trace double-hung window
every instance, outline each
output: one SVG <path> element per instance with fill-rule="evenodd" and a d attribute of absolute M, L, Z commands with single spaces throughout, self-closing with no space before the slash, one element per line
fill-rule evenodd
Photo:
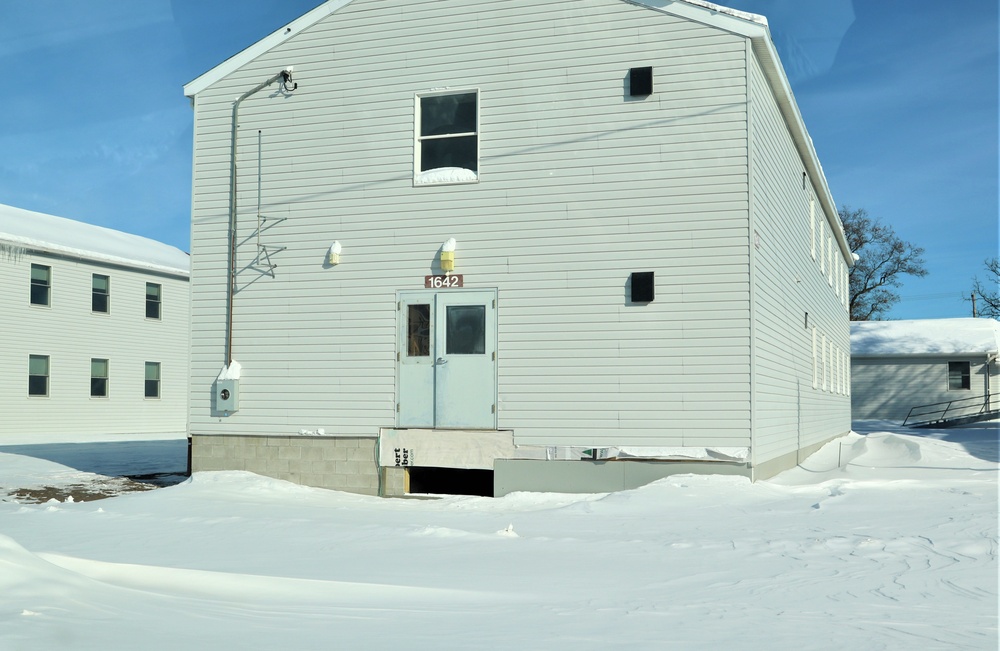
<path fill-rule="evenodd" d="M 464 90 L 429 93 L 418 95 L 416 106 L 417 118 L 416 122 L 417 132 L 415 158 L 415 182 L 419 184 L 432 183 L 453 183 L 472 182 L 478 180 L 478 139 L 479 111 L 477 90 Z"/>
<path fill-rule="evenodd" d="M 49 374 L 49 356 L 45 355 L 29 355 L 28 392 L 28 396 L 48 396 Z"/>
<path fill-rule="evenodd" d="M 47 306 L 50 305 L 51 275 L 51 269 L 49 266 L 37 264 L 31 264 L 30 304 L 35 305 Z"/>
<path fill-rule="evenodd" d="M 109 365 L 108 359 L 91 358 L 91 369 L 90 392 L 91 397 L 99 397 L 104 398 L 108 397 Z"/>
<path fill-rule="evenodd" d="M 145 372 L 144 395 L 147 398 L 160 398 L 160 362 L 145 362 Z"/>
<path fill-rule="evenodd" d="M 146 283 L 146 291 L 145 314 L 147 319 L 161 319 L 161 285 L 153 283 Z"/>
<path fill-rule="evenodd" d="M 964 362 L 949 362 L 948 373 L 948 390 L 967 390 L 971 388 L 971 363 L 966 361 Z"/>
<path fill-rule="evenodd" d="M 105 275 L 93 274 L 92 281 L 92 312 L 109 313 L 110 289 L 110 278 Z"/>

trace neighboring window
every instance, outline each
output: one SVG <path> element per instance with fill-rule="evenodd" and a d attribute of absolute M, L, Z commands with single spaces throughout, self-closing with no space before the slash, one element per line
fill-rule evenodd
<path fill-rule="evenodd" d="M 812 336 L 812 389 L 818 389 L 818 349 L 817 330 L 814 325 L 811 330 Z"/>
<path fill-rule="evenodd" d="M 91 358 L 91 369 L 90 392 L 91 397 L 108 397 L 108 373 L 109 363 L 107 359 Z"/>
<path fill-rule="evenodd" d="M 161 285 L 153 283 L 146 283 L 146 318 L 153 319 L 161 319 Z"/>
<path fill-rule="evenodd" d="M 424 357 L 430 355 L 430 304 L 412 304 L 408 306 L 407 325 L 407 357 Z"/>
<path fill-rule="evenodd" d="M 949 362 L 948 377 L 948 386 L 949 390 L 967 390 L 971 388 L 971 383 L 970 362 Z"/>
<path fill-rule="evenodd" d="M 450 183 L 474 181 L 478 179 L 478 91 L 465 91 L 456 93 L 426 95 L 417 97 L 417 110 L 416 183 Z"/>
<path fill-rule="evenodd" d="M 815 204 L 815 198 L 810 198 L 809 206 L 810 220 L 811 256 L 814 261 L 816 258 L 816 227 Z"/>
<path fill-rule="evenodd" d="M 29 355 L 28 396 L 48 396 L 49 369 L 49 357 L 42 355 Z"/>
<path fill-rule="evenodd" d="M 104 275 L 94 274 L 92 278 L 92 311 L 105 313 L 109 312 L 110 288 L 110 278 Z"/>
<path fill-rule="evenodd" d="M 827 267 L 828 283 L 831 287 L 833 286 L 834 262 L 834 249 L 832 236 L 827 236 L 827 244 L 829 263 Z"/>
<path fill-rule="evenodd" d="M 824 242 L 825 236 L 824 222 L 821 218 L 818 223 L 818 228 L 819 260 L 821 273 L 825 273 L 825 268 L 826 262 Z"/>
<path fill-rule="evenodd" d="M 51 267 L 37 264 L 31 264 L 30 304 L 48 306 L 50 302 L 51 272 Z"/>
<path fill-rule="evenodd" d="M 156 362 L 145 362 L 145 377 L 144 394 L 146 398 L 160 398 L 160 363 Z"/>

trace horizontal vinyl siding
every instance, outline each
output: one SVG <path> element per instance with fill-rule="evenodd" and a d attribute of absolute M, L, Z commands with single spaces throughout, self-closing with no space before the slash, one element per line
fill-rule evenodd
<path fill-rule="evenodd" d="M 852 360 L 852 418 L 856 420 L 873 419 L 903 421 L 912 408 L 982 396 L 988 393 L 995 395 L 1000 387 L 1000 376 L 996 371 L 987 379 L 988 366 L 984 363 L 985 355 L 974 356 L 957 355 L 953 357 L 923 358 L 916 356 L 910 359 L 876 358 L 856 358 Z M 948 379 L 949 362 L 967 361 L 970 365 L 970 389 L 949 390 Z M 976 400 L 971 400 L 956 407 L 953 412 L 957 415 L 968 413 Z M 993 397 L 993 408 L 997 408 L 997 398 Z M 932 409 L 919 409 L 920 414 Z"/>
<path fill-rule="evenodd" d="M 850 428 L 850 399 L 838 378 L 837 387 L 813 387 L 812 328 L 832 342 L 839 355 L 849 356 L 849 320 L 838 285 L 831 286 L 810 251 L 810 199 L 815 197 L 813 179 L 802 180 L 805 168 L 756 59 L 751 54 L 750 72 L 753 173 L 753 223 L 757 244 L 754 248 L 754 367 L 753 456 L 757 465 L 847 432 Z M 816 219 L 837 220 L 837 216 L 823 215 L 819 201 L 814 201 Z"/>
<path fill-rule="evenodd" d="M 513 429 L 519 443 L 651 445 L 749 445 L 748 183 L 743 39 L 716 30 L 615 1 L 511 2 L 471 7 L 462 3 L 376 3 L 358 0 L 198 95 L 195 113 L 192 423 L 195 433 L 285 434 L 320 428 L 333 435 L 370 436 L 395 423 L 395 291 L 421 288 L 444 239 L 457 238 L 456 267 L 468 288 L 498 287 L 498 426 Z M 443 86 L 480 89 L 480 181 L 474 185 L 412 186 L 414 94 Z M 233 355 L 243 366 L 239 412 L 225 420 L 209 416 L 210 385 L 223 364 L 230 134 L 233 98 L 290 64 L 300 87 L 289 98 L 272 97 L 273 86 L 243 102 L 239 144 L 239 253 Z M 256 270 L 257 130 L 262 130 L 262 243 L 273 251 L 274 277 Z M 631 271 L 656 271 L 656 300 L 647 306 L 626 303 L 626 285 Z M 655 93 L 642 101 L 625 97 L 624 80 L 630 66 L 654 65 Z M 340 266 L 324 268 L 325 253 L 335 239 L 343 244 Z"/>
<path fill-rule="evenodd" d="M 4 417 L 0 421 L 0 440 L 30 441 L 36 435 L 46 440 L 87 440 L 88 436 L 115 434 L 180 434 L 187 429 L 189 283 L 185 279 L 47 255 L 28 253 L 18 257 L 0 256 L 0 309 L 7 343 L 0 348 L 0 387 Z M 30 268 L 32 263 L 51 266 L 50 307 L 29 305 Z M 28 355 L 49 355 L 49 395 L 45 397 L 28 396 Z M 91 358 L 109 359 L 108 398 L 90 397 Z M 92 313 L 92 274 L 110 277 L 110 313 Z M 146 361 L 161 363 L 160 399 L 147 399 L 143 396 Z M 145 282 L 161 284 L 161 320 L 145 319 Z"/>

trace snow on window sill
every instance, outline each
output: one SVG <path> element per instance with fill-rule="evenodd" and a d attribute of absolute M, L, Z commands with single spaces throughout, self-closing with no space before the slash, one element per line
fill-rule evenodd
<path fill-rule="evenodd" d="M 441 184 L 464 183 L 474 182 L 478 181 L 478 174 L 474 171 L 468 169 L 455 167 L 444 167 L 427 170 L 418 173 L 414 180 L 414 185 Z"/>

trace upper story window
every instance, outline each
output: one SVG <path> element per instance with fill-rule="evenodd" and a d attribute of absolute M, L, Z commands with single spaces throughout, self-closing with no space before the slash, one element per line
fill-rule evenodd
<path fill-rule="evenodd" d="M 415 183 L 421 184 L 473 182 L 478 180 L 478 90 L 464 90 L 431 93 L 417 96 L 417 135 L 415 157 Z"/>
<path fill-rule="evenodd" d="M 161 285 L 153 283 L 146 283 L 146 295 L 145 314 L 147 319 L 161 319 Z"/>
<path fill-rule="evenodd" d="M 948 373 L 948 390 L 966 390 L 971 389 L 971 363 L 966 361 L 964 362 L 949 362 Z"/>
<path fill-rule="evenodd" d="M 46 306 L 50 305 L 51 275 L 51 267 L 38 264 L 31 264 L 30 304 Z"/>
<path fill-rule="evenodd" d="M 105 275 L 93 274 L 92 281 L 92 311 L 94 312 L 109 313 L 110 289 L 110 278 Z"/>
<path fill-rule="evenodd" d="M 49 372 L 49 356 L 45 355 L 29 355 L 28 396 L 48 396 Z"/>

